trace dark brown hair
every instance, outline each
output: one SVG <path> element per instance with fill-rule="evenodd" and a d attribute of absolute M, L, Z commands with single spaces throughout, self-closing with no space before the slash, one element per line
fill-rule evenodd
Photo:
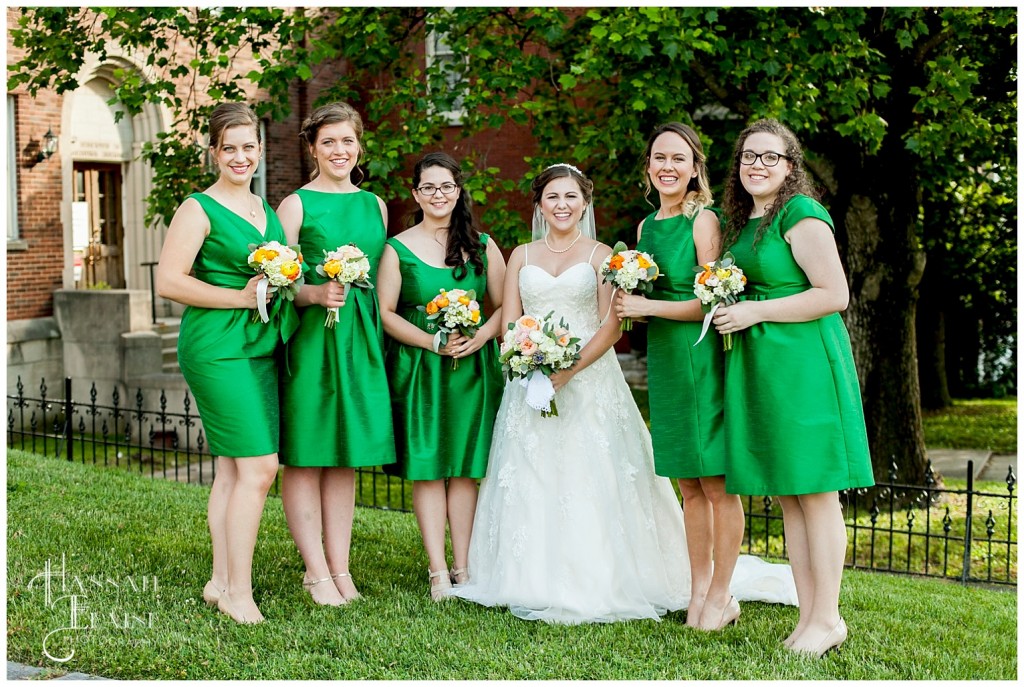
<path fill-rule="evenodd" d="M 458 162 L 448 154 L 441 152 L 426 153 L 416 164 L 413 173 L 413 187 L 419 187 L 422 171 L 432 167 L 440 167 L 450 172 L 459 190 L 448 228 L 445 264 L 453 268 L 453 276 L 457 279 L 462 279 L 467 273 L 466 262 L 470 263 L 477 275 L 483 274 L 485 270 L 483 258 L 486 248 L 475 225 L 471 209 L 471 199 L 464 187 L 465 178 Z M 423 209 L 418 207 L 409 220 L 410 226 L 422 222 L 424 218 Z M 464 253 L 469 259 L 464 259 Z"/>
<path fill-rule="evenodd" d="M 532 199 L 535 206 L 540 206 L 544 189 L 551 181 L 560 178 L 569 177 L 574 179 L 580 188 L 586 205 L 590 205 L 592 201 L 594 185 L 592 181 L 585 176 L 582 171 L 575 167 L 566 163 L 558 163 L 548 167 L 535 177 L 531 183 Z"/>

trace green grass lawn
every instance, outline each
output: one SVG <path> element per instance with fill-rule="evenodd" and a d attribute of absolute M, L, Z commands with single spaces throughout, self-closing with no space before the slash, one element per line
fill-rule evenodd
<path fill-rule="evenodd" d="M 365 598 L 340 609 L 315 607 L 299 584 L 303 566 L 289 536 L 279 499 L 269 499 L 254 560 L 255 593 L 268 622 L 258 626 L 240 626 L 203 605 L 199 593 L 209 574 L 209 547 L 204 514 L 208 489 L 8 451 L 8 660 L 122 679 L 614 679 L 1011 680 L 1017 676 L 1016 594 L 931 580 L 859 571 L 846 572 L 840 604 L 852 634 L 840 654 L 818 661 L 791 656 L 779 643 L 796 621 L 797 609 L 745 602 L 739 624 L 715 635 L 684 627 L 685 613 L 671 613 L 665 620 L 567 627 L 521 621 L 502 611 L 455 600 L 438 606 L 429 601 L 426 565 L 413 515 L 357 508 L 351 569 Z M 57 567 L 65 556 L 65 577 L 83 582 L 86 629 L 69 630 L 69 600 L 56 593 L 48 608 L 40 575 L 48 562 Z M 54 630 L 47 646 L 54 657 L 76 652 L 68 663 L 55 664 L 42 654 L 43 639 Z M 128 581 L 157 579 L 156 588 L 132 590 Z"/>
<path fill-rule="evenodd" d="M 970 449 L 986 449 L 998 453 L 1015 453 L 1017 449 L 1017 397 L 1001 399 L 977 399 L 955 400 L 952 407 L 937 411 L 924 411 L 923 423 L 926 445 L 935 448 Z"/>

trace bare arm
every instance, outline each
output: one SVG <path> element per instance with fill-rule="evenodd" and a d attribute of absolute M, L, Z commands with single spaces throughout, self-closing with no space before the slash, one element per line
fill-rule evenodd
<path fill-rule="evenodd" d="M 383 253 L 378 266 L 376 286 L 377 290 L 383 327 L 387 335 L 406 345 L 419 347 L 433 352 L 433 335 L 429 334 L 396 313 L 402 282 L 399 259 L 395 250 L 389 245 L 385 244 Z"/>
<path fill-rule="evenodd" d="M 461 337 L 452 351 L 460 358 L 473 353 L 482 348 L 490 340 L 502 334 L 506 325 L 503 319 L 503 292 L 506 267 L 500 249 L 493 240 L 489 240 L 486 246 L 487 256 L 487 294 L 495 308 L 490 317 L 484 325 L 479 329 L 474 337 Z M 482 294 L 478 294 L 478 302 L 483 303 Z"/>
<path fill-rule="evenodd" d="M 816 218 L 806 218 L 794 225 L 784 237 L 792 248 L 794 259 L 808 277 L 812 287 L 803 292 L 781 298 L 759 301 L 744 301 L 719 309 L 714 318 L 716 329 L 723 334 L 742 330 L 761 322 L 807 322 L 846 309 L 849 299 L 848 285 L 832 232 L 826 223 Z"/>
<path fill-rule="evenodd" d="M 701 321 L 704 316 L 699 299 L 683 301 L 673 301 L 649 299 L 641 295 L 630 295 L 620 291 L 616 295 L 616 312 L 620 318 L 658 317 L 678 321 Z M 717 216 L 711 210 L 703 210 L 694 223 L 693 238 L 696 249 L 698 264 L 705 264 L 717 260 L 721 247 L 721 232 Z M 638 230 L 638 241 L 642 231 L 642 222 Z"/>
<path fill-rule="evenodd" d="M 598 359 L 617 342 L 621 335 L 619 317 L 612 311 L 602 326 L 580 351 L 580 359 L 570 368 L 566 370 L 561 370 L 551 375 L 551 382 L 556 391 L 567 384 L 573 376 L 587 367 Z M 598 286 L 598 313 L 608 313 L 612 297 L 612 288 L 611 284 L 601 281 Z M 600 265 L 606 257 L 611 254 L 611 249 L 601 244 L 593 258 L 592 264 Z M 570 332 L 573 325 L 570 321 Z"/>
<path fill-rule="evenodd" d="M 514 323 L 524 314 L 519 287 L 519 273 L 523 266 L 523 259 L 524 248 L 521 244 L 515 248 L 510 256 L 505 272 L 502 291 L 502 302 L 501 318 L 493 318 L 502 322 L 498 330 L 501 336 L 508 328 L 508 324 Z"/>
<path fill-rule="evenodd" d="M 187 305 L 208 308 L 226 309 L 239 308 L 257 308 L 256 285 L 262 277 L 256 274 L 241 290 L 216 286 L 202 281 L 191 275 L 194 261 L 210 229 L 209 220 L 198 201 L 187 198 L 175 213 L 167 232 L 160 256 L 156 276 L 156 289 L 159 296 Z"/>
<path fill-rule="evenodd" d="M 343 306 L 345 302 L 343 286 L 333 281 L 318 285 L 304 283 L 295 298 L 295 304 L 300 307 L 305 307 L 316 303 L 326 308 Z M 300 197 L 296 194 L 291 194 L 282 201 L 277 211 L 278 216 L 282 224 L 289 245 L 299 244 L 300 239 L 300 230 L 304 213 Z M 308 255 L 303 257 L 311 267 L 319 263 L 323 256 L 312 256 Z"/>

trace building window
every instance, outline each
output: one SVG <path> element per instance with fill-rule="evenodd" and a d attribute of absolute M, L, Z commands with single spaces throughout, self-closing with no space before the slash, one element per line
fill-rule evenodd
<path fill-rule="evenodd" d="M 426 51 L 426 63 L 428 74 L 436 64 L 443 74 L 448 90 L 458 94 L 451 102 L 449 109 L 445 110 L 441 114 L 446 117 L 450 125 L 460 125 L 465 114 L 464 103 L 464 95 L 465 89 L 464 74 L 466 70 L 467 60 L 459 58 L 447 43 L 447 33 L 442 31 L 434 30 L 428 33 Z"/>
<path fill-rule="evenodd" d="M 266 169 L 266 161 L 267 157 L 266 153 L 267 145 L 267 129 L 265 121 L 261 119 L 260 123 L 261 157 L 251 181 L 251 191 L 262 198 L 266 198 L 266 184 L 267 180 Z"/>
<path fill-rule="evenodd" d="M 19 240 L 18 220 L 17 159 L 18 149 L 16 135 L 16 97 L 12 95 L 7 95 L 7 135 L 8 139 L 7 152 L 7 240 L 10 242 Z"/>

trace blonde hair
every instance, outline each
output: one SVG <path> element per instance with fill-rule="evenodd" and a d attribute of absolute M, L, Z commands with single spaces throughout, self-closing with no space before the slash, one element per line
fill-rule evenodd
<path fill-rule="evenodd" d="M 688 181 L 686 193 L 681 204 L 682 214 L 688 218 L 693 219 L 704 209 L 711 206 L 713 200 L 706 163 L 706 158 L 699 136 L 691 127 L 679 122 L 669 122 L 658 127 L 649 137 L 644 158 L 644 195 L 646 200 L 651 190 L 650 179 L 648 172 L 653 146 L 657 138 L 665 133 L 675 133 L 684 139 L 693 153 L 697 175 Z"/>

